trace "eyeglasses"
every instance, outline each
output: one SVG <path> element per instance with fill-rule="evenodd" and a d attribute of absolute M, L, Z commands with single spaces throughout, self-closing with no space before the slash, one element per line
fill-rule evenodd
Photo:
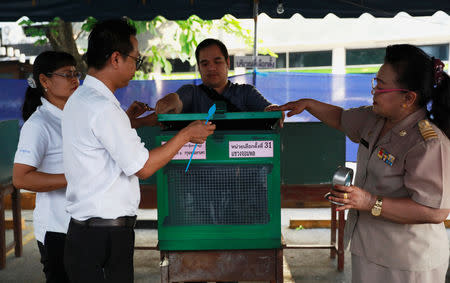
<path fill-rule="evenodd" d="M 54 73 L 47 73 L 47 75 L 55 75 L 66 78 L 66 79 L 70 79 L 77 78 L 79 81 L 80 77 L 81 79 L 82 73 L 78 71 L 67 71 L 69 72 L 61 73 L 52 72 Z"/>
<path fill-rule="evenodd" d="M 139 70 L 142 65 L 144 60 L 141 56 L 140 54 L 138 57 L 136 57 L 132 56 L 127 54 L 126 56 L 130 57 L 136 61 L 136 70 Z"/>
<path fill-rule="evenodd" d="M 408 92 L 411 90 L 403 89 L 382 89 L 378 88 L 378 80 L 376 77 L 372 79 L 372 87 L 371 94 L 373 95 L 382 93 L 398 91 L 403 92 Z"/>

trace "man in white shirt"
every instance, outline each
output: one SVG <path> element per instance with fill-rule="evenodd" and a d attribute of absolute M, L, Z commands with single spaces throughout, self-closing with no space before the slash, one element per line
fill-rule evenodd
<path fill-rule="evenodd" d="M 202 143 L 215 129 L 214 125 L 198 121 L 192 123 L 182 130 L 166 144 L 149 152 L 139 138 L 135 130 L 131 128 L 130 120 L 113 94 L 117 89 L 127 86 L 142 62 L 139 52 L 135 29 L 125 20 L 110 20 L 96 24 L 89 37 L 87 57 L 89 70 L 83 85 L 79 87 L 65 105 L 62 123 L 64 166 L 66 177 L 68 183 L 66 196 L 68 203 L 67 210 L 72 217 L 66 239 L 65 264 L 68 275 L 71 282 L 133 282 L 134 225 L 140 197 L 138 178 L 147 178 L 170 161 L 182 146 L 188 142 Z"/>

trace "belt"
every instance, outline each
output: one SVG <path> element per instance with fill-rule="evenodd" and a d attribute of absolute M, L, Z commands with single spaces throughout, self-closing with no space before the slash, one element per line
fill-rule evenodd
<path fill-rule="evenodd" d="M 136 216 L 122 216 L 124 217 L 119 217 L 115 219 L 105 219 L 97 217 L 87 219 L 87 220 L 82 221 L 71 218 L 71 222 L 77 225 L 89 227 L 130 227 L 134 228 L 136 221 Z"/>

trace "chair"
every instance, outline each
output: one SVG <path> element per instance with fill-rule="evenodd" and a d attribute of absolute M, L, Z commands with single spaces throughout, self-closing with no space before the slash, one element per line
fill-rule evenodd
<path fill-rule="evenodd" d="M 0 270 L 6 267 L 6 253 L 14 248 L 16 257 L 20 257 L 23 251 L 22 238 L 21 205 L 20 190 L 13 187 L 12 182 L 12 171 L 14 156 L 17 147 L 19 135 L 18 120 L 0 121 L 0 205 Z M 14 241 L 8 245 L 6 245 L 5 232 L 5 196 L 9 195 L 11 194 L 13 218 Z"/>
<path fill-rule="evenodd" d="M 285 249 L 330 249 L 330 258 L 335 258 L 337 253 L 337 267 L 338 271 L 343 271 L 344 267 L 344 237 L 345 215 L 344 211 L 336 212 L 336 205 L 331 204 L 322 197 L 331 190 L 331 185 L 325 184 L 323 185 L 283 185 L 281 188 L 281 208 L 288 208 L 313 207 L 319 207 L 330 206 L 331 210 L 330 244 L 308 245 L 304 244 L 300 245 L 286 245 Z M 291 221 L 291 224 L 299 221 Z"/>

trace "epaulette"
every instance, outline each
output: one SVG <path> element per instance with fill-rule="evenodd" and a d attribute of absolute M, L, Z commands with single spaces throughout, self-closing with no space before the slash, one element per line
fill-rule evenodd
<path fill-rule="evenodd" d="M 418 126 L 421 134 L 425 141 L 430 139 L 437 138 L 439 137 L 432 127 L 430 123 L 427 119 L 425 119 L 418 122 Z"/>

